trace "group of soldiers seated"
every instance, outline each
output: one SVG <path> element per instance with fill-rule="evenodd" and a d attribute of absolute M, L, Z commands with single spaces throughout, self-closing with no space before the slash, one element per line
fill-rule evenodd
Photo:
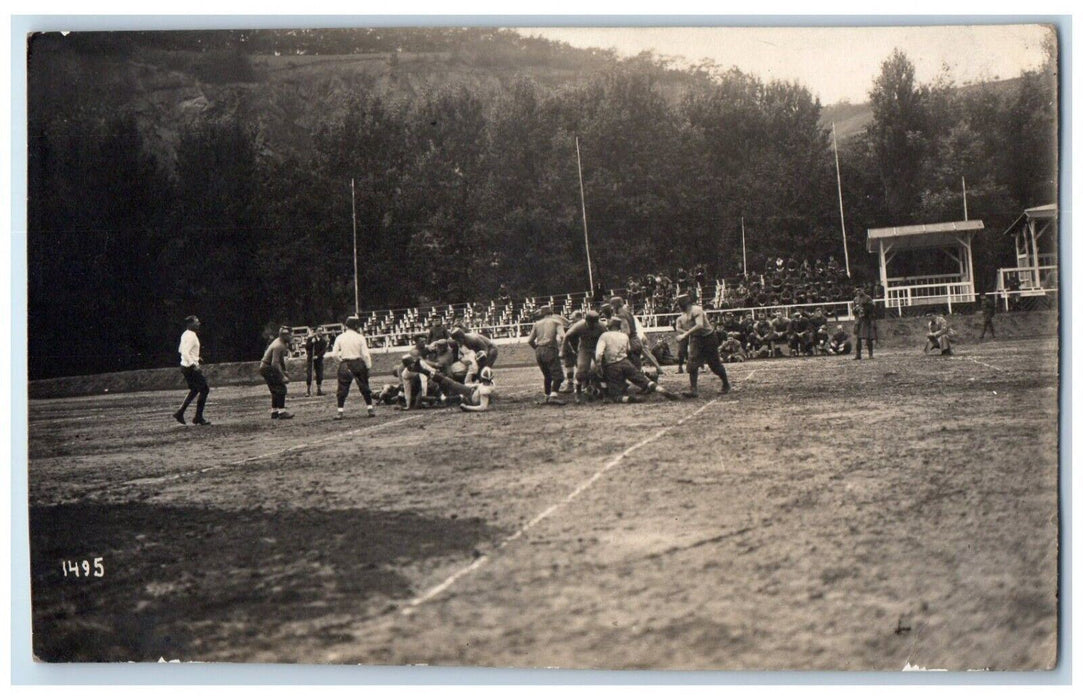
<path fill-rule="evenodd" d="M 852 339 L 840 323 L 833 325 L 823 308 L 818 307 L 810 313 L 795 309 L 788 318 L 782 311 L 777 311 L 771 316 L 754 317 L 752 313 L 738 314 L 728 311 L 723 313 L 718 327 L 724 337 L 718 349 L 722 360 L 728 363 L 787 356 L 849 355 L 853 348 Z M 678 364 L 678 372 L 683 372 L 686 361 L 686 349 L 679 344 L 675 359 L 664 338 L 655 348 L 654 353 L 663 363 Z"/>

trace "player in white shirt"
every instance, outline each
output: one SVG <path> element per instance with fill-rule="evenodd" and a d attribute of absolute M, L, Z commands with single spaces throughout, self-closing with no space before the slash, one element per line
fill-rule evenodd
<path fill-rule="evenodd" d="M 197 333 L 200 327 L 200 320 L 194 315 L 185 318 L 187 330 L 182 334 L 178 350 L 180 354 L 180 366 L 188 387 L 189 392 L 178 411 L 172 415 L 181 425 L 186 423 L 184 415 L 189 405 L 198 396 L 193 424 L 200 425 L 210 425 L 210 421 L 204 420 L 203 413 L 209 391 L 209 387 L 201 370 L 200 343 Z"/>
<path fill-rule="evenodd" d="M 372 361 L 366 340 L 360 332 L 360 320 L 356 317 L 349 317 L 345 323 L 347 329 L 336 338 L 331 353 L 339 362 L 337 377 L 338 381 L 337 399 L 338 407 L 336 420 L 343 419 L 345 403 L 350 391 L 351 386 L 355 380 L 367 405 L 367 414 L 370 418 L 375 416 L 372 394 L 368 382 Z"/>

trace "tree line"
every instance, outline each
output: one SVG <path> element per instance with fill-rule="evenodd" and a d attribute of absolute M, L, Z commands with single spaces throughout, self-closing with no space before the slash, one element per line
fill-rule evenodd
<path fill-rule="evenodd" d="M 238 115 L 215 113 L 181 128 L 174 162 L 160 162 L 145 144 L 140 117 L 82 103 L 60 115 L 30 108 L 28 254 L 30 373 L 33 378 L 174 364 L 181 319 L 192 312 L 204 319 L 204 352 L 207 362 L 249 360 L 261 353 L 266 326 L 338 321 L 353 310 L 352 220 L 356 209 L 362 307 L 369 309 L 458 302 L 492 297 L 502 283 L 515 295 L 583 290 L 588 286 L 575 144 L 578 138 L 595 277 L 613 288 L 630 275 L 703 263 L 720 276 L 741 273 L 740 221 L 744 217 L 750 265 L 770 255 L 842 259 L 831 127 L 821 124 L 821 103 L 802 85 L 730 71 L 688 70 L 690 88 L 675 100 L 658 80 L 657 63 L 640 56 L 556 89 L 523 77 L 501 91 L 448 86 L 408 102 L 364 88 L 348 94 L 348 109 L 312 128 L 310 147 L 286 157 L 269 157 L 261 147 L 259 124 Z M 1011 247 L 999 233 L 1026 207 L 1054 201 L 1056 195 L 1057 99 L 1054 61 L 1009 83 L 959 87 L 944 78 L 931 85 L 916 84 L 910 59 L 897 51 L 887 58 L 870 95 L 874 118 L 864 133 L 839 143 L 849 250 L 856 277 L 871 278 L 876 267 L 864 250 L 865 228 L 963 218 L 959 180 L 966 176 L 970 217 L 984 219 L 988 230 L 976 247 L 979 285 L 990 286 L 994 267 L 1008 263 Z"/>

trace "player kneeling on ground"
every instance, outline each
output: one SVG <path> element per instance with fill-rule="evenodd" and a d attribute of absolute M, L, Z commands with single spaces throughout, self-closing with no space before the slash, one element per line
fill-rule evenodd
<path fill-rule="evenodd" d="M 480 412 L 489 410 L 491 400 L 495 398 L 495 389 L 492 369 L 487 367 L 480 370 L 478 383 L 472 384 L 463 384 L 452 379 L 411 358 L 403 357 L 404 369 L 420 374 L 429 378 L 443 390 L 448 393 L 461 397 L 460 409 L 469 412 Z"/>
<path fill-rule="evenodd" d="M 629 382 L 637 386 L 646 393 L 656 391 L 669 399 L 679 399 L 678 395 L 650 380 L 629 361 L 630 344 L 628 335 L 621 331 L 621 319 L 614 318 L 609 321 L 608 330 L 598 338 L 595 353 L 595 361 L 602 371 L 607 385 L 607 398 L 612 401 L 630 403 L 634 400 L 625 394 Z"/>
<path fill-rule="evenodd" d="M 943 315 L 935 314 L 929 319 L 928 328 L 927 341 L 924 352 L 928 353 L 932 350 L 940 349 L 940 354 L 949 356 L 954 354 L 951 347 L 954 332 Z"/>

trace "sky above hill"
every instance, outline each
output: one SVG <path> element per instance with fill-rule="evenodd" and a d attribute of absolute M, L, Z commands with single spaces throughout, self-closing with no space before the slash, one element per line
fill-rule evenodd
<path fill-rule="evenodd" d="M 522 33 L 564 42 L 576 47 L 614 48 L 620 56 L 633 56 L 648 50 L 662 56 L 673 57 L 679 67 L 709 59 L 725 69 L 732 66 L 765 80 L 778 79 L 801 82 L 826 105 L 841 101 L 865 102 L 882 63 L 896 47 L 904 51 L 915 65 L 917 81 L 929 84 L 945 71 L 957 85 L 1015 77 L 1027 69 L 1037 68 L 1044 60 L 1043 38 L 1053 31 L 1038 25 L 985 26 L 800 28 L 796 27 L 686 28 L 665 27 L 581 28 L 560 27 L 521 29 Z"/>

